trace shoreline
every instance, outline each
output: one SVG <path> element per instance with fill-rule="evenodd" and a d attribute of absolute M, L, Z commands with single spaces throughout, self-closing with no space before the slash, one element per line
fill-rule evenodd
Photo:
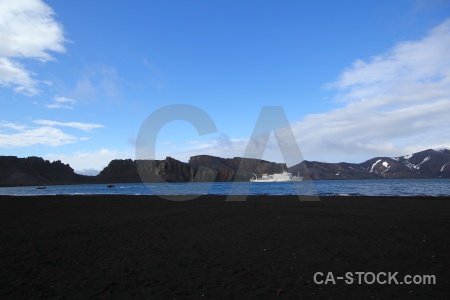
<path fill-rule="evenodd" d="M 88 185 L 127 184 L 156 184 L 162 183 L 158 181 L 152 182 L 122 182 L 112 180 L 114 181 L 93 182 L 89 182 L 85 183 L 81 182 L 67 183 L 48 183 L 43 182 L 39 184 L 27 185 L 18 184 L 14 185 L 4 185 L 0 183 L 0 188 L 29 187 L 33 187 L 44 186 L 48 187 L 55 186 L 69 186 L 84 185 Z M 380 181 L 415 180 L 421 181 L 424 180 L 450 180 L 450 178 L 436 177 L 430 177 L 428 178 L 371 178 L 349 179 L 340 178 L 324 179 L 305 179 L 299 182 L 305 181 L 307 182 L 328 181 L 332 182 L 347 181 Z M 203 181 L 195 182 L 189 181 L 167 182 L 161 184 L 178 184 L 201 183 L 231 183 L 235 182 L 240 183 L 250 183 L 250 181 L 231 180 L 233 181 Z M 90 177 L 86 175 L 82 176 Z M 281 181 L 276 183 L 282 183 Z"/>
<path fill-rule="evenodd" d="M 31 197 L 36 198 L 44 198 L 41 200 L 49 200 L 45 198 L 57 197 L 68 198 L 100 197 L 121 198 L 125 197 L 130 198 L 155 198 L 159 200 L 179 202 L 188 201 L 193 201 L 206 198 L 223 198 L 223 201 L 230 202 L 226 200 L 228 195 L 218 194 L 161 194 L 161 196 L 167 196 L 177 198 L 179 196 L 180 200 L 172 200 L 164 198 L 159 195 L 147 194 L 110 194 L 107 193 L 103 194 L 44 194 L 22 195 L 6 195 L 0 194 L 0 200 L 10 200 L 7 198 L 27 198 Z M 250 195 L 234 194 L 229 196 L 244 197 L 248 200 L 255 200 L 258 198 L 276 198 L 296 200 L 302 202 L 304 202 L 298 198 L 320 198 L 326 200 L 342 200 L 348 198 L 362 198 L 365 200 L 389 200 L 387 199 L 396 200 L 400 199 L 423 200 L 436 199 L 441 200 L 450 201 L 450 195 L 369 195 L 352 194 L 320 195 L 269 195 L 265 194 L 257 195 Z M 187 200 L 182 200 L 185 196 L 194 196 L 198 198 Z M 146 199 L 150 201 L 155 199 Z"/>
<path fill-rule="evenodd" d="M 299 201 L 297 196 L 248 196 L 247 201 L 225 201 L 226 196 L 205 195 L 190 201 L 172 201 L 146 195 L 60 195 L 56 196 L 0 196 L 0 262 L 3 267 L 0 273 L 0 297 L 5 298 L 111 298 L 174 298 L 185 299 L 204 298 L 255 299 L 281 297 L 297 299 L 355 297 L 360 296 L 378 298 L 443 298 L 450 295 L 450 276 L 447 269 L 450 263 L 450 197 L 321 196 L 319 201 Z M 406 275 L 436 275 L 436 285 L 347 284 L 342 281 L 332 284 L 316 284 L 313 277 L 316 272 L 331 273 L 341 277 L 347 272 L 398 272 L 398 277 Z"/>

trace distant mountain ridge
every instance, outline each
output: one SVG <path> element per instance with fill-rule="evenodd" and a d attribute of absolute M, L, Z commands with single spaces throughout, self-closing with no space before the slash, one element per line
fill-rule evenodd
<path fill-rule="evenodd" d="M 305 168 L 304 163 L 311 174 L 312 179 L 398 179 L 443 178 L 450 178 L 450 149 L 439 149 L 441 150 L 428 149 L 414 154 L 397 157 L 376 157 L 359 164 L 349 163 L 326 163 L 305 161 L 288 169 L 292 172 L 296 172 Z"/>
<path fill-rule="evenodd" d="M 0 156 L 0 186 L 22 186 L 101 183 L 121 183 L 142 182 L 140 172 L 147 174 L 146 179 L 150 182 L 157 181 L 157 177 L 162 178 L 168 182 L 188 182 L 197 181 L 201 182 L 216 181 L 248 181 L 253 174 L 276 173 L 286 170 L 295 174 L 299 174 L 306 180 L 381 179 L 446 178 L 450 178 L 450 149 L 428 149 L 414 154 L 397 157 L 376 157 L 361 163 L 326 163 L 314 161 L 304 161 L 288 169 L 284 163 L 277 163 L 262 160 L 236 157 L 232 158 L 223 158 L 206 155 L 192 156 L 187 164 L 170 157 L 163 160 L 146 161 L 120 160 L 113 160 L 96 176 L 88 176 L 76 174 L 70 166 L 59 161 L 51 162 L 38 157 L 18 158 L 14 156 Z"/>

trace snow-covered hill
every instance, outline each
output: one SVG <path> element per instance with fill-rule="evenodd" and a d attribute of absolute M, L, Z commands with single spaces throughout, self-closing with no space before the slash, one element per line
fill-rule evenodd
<path fill-rule="evenodd" d="M 295 173 L 303 170 L 307 166 L 313 179 L 365 179 L 388 178 L 450 178 L 450 149 L 428 149 L 414 154 L 397 157 L 376 157 L 359 164 L 343 163 L 332 163 L 312 162 L 306 161 L 289 169 Z"/>

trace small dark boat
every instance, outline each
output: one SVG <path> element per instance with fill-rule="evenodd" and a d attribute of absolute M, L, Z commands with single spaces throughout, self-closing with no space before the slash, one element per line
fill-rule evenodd
<path fill-rule="evenodd" d="M 111 184 L 107 185 L 108 188 L 115 188 L 115 185 Z"/>
<path fill-rule="evenodd" d="M 43 186 L 40 186 L 36 187 L 36 189 L 45 189 L 48 187 Z"/>

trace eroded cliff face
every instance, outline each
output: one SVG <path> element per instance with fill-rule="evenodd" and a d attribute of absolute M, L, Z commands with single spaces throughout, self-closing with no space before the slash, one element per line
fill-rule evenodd
<path fill-rule="evenodd" d="M 209 180 L 205 180 L 208 179 L 214 178 L 214 174 L 217 173 L 215 181 L 249 181 L 253 173 L 260 175 L 264 173 L 270 174 L 279 173 L 287 169 L 285 164 L 275 163 L 257 159 L 243 158 L 237 157 L 229 159 L 205 155 L 191 157 L 189 161 L 190 165 L 199 170 L 199 177 L 198 181 L 212 181 L 215 179 Z"/>
<path fill-rule="evenodd" d="M 92 183 L 121 183 L 150 182 L 161 182 L 161 178 L 167 182 L 203 182 L 220 181 L 224 182 L 237 181 L 248 181 L 254 173 L 258 175 L 278 173 L 288 170 L 295 175 L 303 176 L 304 180 L 315 179 L 368 179 L 397 178 L 450 178 L 450 150 L 446 149 L 437 150 L 430 149 L 413 154 L 397 157 L 379 157 L 371 159 L 359 164 L 351 163 L 327 163 L 312 161 L 304 161 L 287 169 L 286 165 L 281 163 L 275 163 L 262 160 L 236 157 L 230 159 L 204 155 L 192 156 L 187 164 L 170 157 L 163 160 L 144 160 L 134 161 L 130 159 L 122 160 L 114 160 L 96 176 L 85 176 L 76 174 L 70 166 L 59 161 L 50 162 L 38 157 L 18 158 L 14 156 L 0 156 L 0 186 L 21 186 Z"/>
<path fill-rule="evenodd" d="M 191 157 L 188 163 L 181 162 L 168 156 L 165 160 L 142 160 L 134 161 L 130 159 L 126 160 L 114 160 L 98 175 L 96 180 L 100 182 L 158 182 L 162 179 L 167 182 L 209 182 L 214 181 L 227 182 L 235 180 L 240 181 L 248 181 L 254 173 L 260 174 L 265 173 L 277 173 L 287 169 L 285 164 L 274 163 L 255 159 L 236 158 L 228 159 L 212 156 L 203 155 Z"/>
<path fill-rule="evenodd" d="M 135 160 L 127 159 L 125 160 L 113 160 L 97 175 L 95 179 L 100 182 L 112 182 L 110 183 L 119 182 L 127 183 L 134 182 L 140 182 L 139 176 L 137 172 Z"/>
<path fill-rule="evenodd" d="M 120 160 L 112 161 L 109 166 L 102 171 L 98 177 L 104 181 L 108 179 L 115 182 L 140 182 L 141 179 L 137 171 L 137 166 L 145 176 L 145 180 L 151 182 L 159 181 L 157 174 L 167 182 L 186 182 L 195 181 L 202 182 L 219 181 L 223 182 L 236 181 L 248 181 L 254 173 L 260 175 L 264 173 L 270 174 L 277 173 L 287 170 L 295 175 L 299 174 L 304 180 L 315 179 L 333 180 L 338 179 L 378 179 L 389 178 L 393 179 L 436 178 L 450 178 L 450 150 L 446 149 L 437 150 L 429 149 L 414 154 L 397 157 L 376 157 L 361 163 L 328 163 L 313 161 L 304 161 L 287 169 L 286 164 L 270 162 L 262 160 L 236 157 L 232 158 L 225 158 L 203 155 L 191 157 L 188 163 L 181 162 L 168 156 L 165 160 L 141 162 L 138 166 L 133 160 Z"/>
<path fill-rule="evenodd" d="M 105 169 L 101 171 L 96 180 L 100 182 L 121 182 L 125 183 L 130 182 L 159 182 L 161 178 L 168 182 L 190 182 L 194 176 L 195 171 L 190 165 L 169 157 L 164 160 L 140 160 L 134 161 L 130 159 L 124 160 L 112 160 Z"/>
<path fill-rule="evenodd" d="M 12 156 L 0 156 L 0 186 L 41 185 L 73 184 L 86 183 L 96 184 L 103 183 L 161 182 L 163 180 L 167 182 L 187 182 L 234 181 L 248 181 L 254 173 L 260 174 L 281 172 L 286 169 L 285 164 L 281 164 L 253 159 L 236 158 L 228 159 L 217 157 L 203 155 L 192 157 L 188 164 L 169 157 L 163 160 L 144 160 L 134 161 L 130 159 L 120 160 L 113 160 L 96 176 L 85 176 L 76 174 L 70 166 L 59 161 L 51 162 L 37 157 L 19 158 Z"/>
<path fill-rule="evenodd" d="M 167 182 L 190 182 L 193 178 L 196 170 L 186 163 L 177 160 L 170 157 L 168 157 L 164 160 L 145 160 L 137 161 L 137 168 L 138 168 L 140 177 L 143 182 L 161 182 L 161 178 Z"/>
<path fill-rule="evenodd" d="M 34 157 L 20 158 L 13 156 L 0 156 L 0 186 L 23 186 L 68 184 L 85 183 L 89 182 L 89 177 L 76 174 L 72 168 L 68 164 L 64 164 L 59 161 L 50 162 L 39 157 Z"/>

